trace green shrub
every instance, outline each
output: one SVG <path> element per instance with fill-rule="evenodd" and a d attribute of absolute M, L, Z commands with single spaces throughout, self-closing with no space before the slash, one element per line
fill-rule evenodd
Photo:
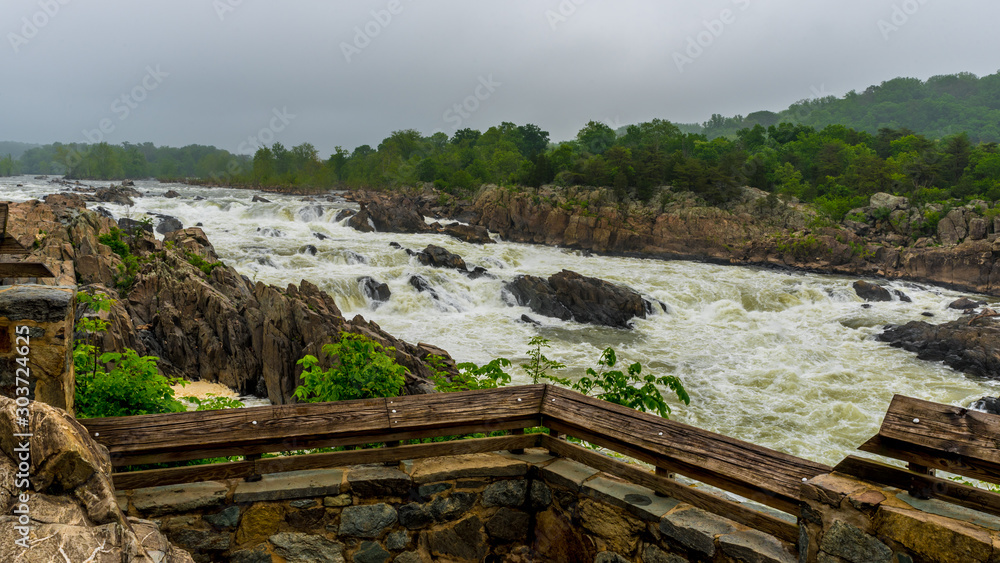
<path fill-rule="evenodd" d="M 510 360 L 503 358 L 497 358 L 482 366 L 470 362 L 457 364 L 458 374 L 449 376 L 447 372 L 443 370 L 443 357 L 431 355 L 427 359 L 435 370 L 435 374 L 432 378 L 436 389 L 441 392 L 451 392 L 481 389 L 493 389 L 506 386 L 511 380 L 511 376 L 505 372 L 503 368 L 511 366 Z"/>
<path fill-rule="evenodd" d="M 185 253 L 187 261 L 207 275 L 211 275 L 212 271 L 216 268 L 224 264 L 220 261 L 209 263 L 200 256 L 192 252 L 189 251 Z"/>
<path fill-rule="evenodd" d="M 121 263 L 117 265 L 116 272 L 113 273 L 114 285 L 122 295 L 126 295 L 131 289 L 134 284 L 140 268 L 138 257 L 133 254 L 130 247 L 123 238 L 123 231 L 117 228 L 113 228 L 109 234 L 102 235 L 98 238 L 99 242 L 110 247 L 113 252 L 121 258 Z"/>
<path fill-rule="evenodd" d="M 381 345 L 362 335 L 341 332 L 339 342 L 323 346 L 322 351 L 333 360 L 333 365 L 325 371 L 319 367 L 319 359 L 308 354 L 296 363 L 303 366 L 302 378 L 304 383 L 295 390 L 295 397 L 304 402 L 318 402 L 398 396 L 405 383 L 406 368 L 398 364 L 393 357 L 385 353 L 396 351 L 392 347 L 385 349 Z"/>
<path fill-rule="evenodd" d="M 667 419 L 671 411 L 657 385 L 661 385 L 674 391 L 678 399 L 686 405 L 690 404 L 690 398 L 680 379 L 674 375 L 660 377 L 650 374 L 642 375 L 642 365 L 637 362 L 628 366 L 626 372 L 611 369 L 617 364 L 616 352 L 610 347 L 605 349 L 597 363 L 600 367 L 600 371 L 596 371 L 592 368 L 587 368 L 587 376 L 573 384 L 573 389 L 606 401 L 646 412 L 652 411 Z"/>
<path fill-rule="evenodd" d="M 521 366 L 522 370 L 531 378 L 532 384 L 537 384 L 542 380 L 548 380 L 564 386 L 569 386 L 569 379 L 556 377 L 548 372 L 564 368 L 564 364 L 548 359 L 542 352 L 542 347 L 550 347 L 550 341 L 540 336 L 535 336 L 528 342 L 531 347 L 528 351 L 529 361 Z"/>
<path fill-rule="evenodd" d="M 246 407 L 243 403 L 236 399 L 224 396 L 216 396 L 210 393 L 203 399 L 192 396 L 185 396 L 180 399 L 197 405 L 196 411 L 207 411 L 228 409 L 241 408 Z"/>
<path fill-rule="evenodd" d="M 134 350 L 128 349 L 123 353 L 108 352 L 100 355 L 96 364 L 93 360 L 93 345 L 82 344 L 75 347 L 74 361 L 77 372 L 75 400 L 76 415 L 80 418 L 125 416 L 184 411 L 184 406 L 175 397 L 170 385 L 174 382 L 158 374 L 156 366 L 157 357 L 139 356 Z M 114 367 L 106 372 L 102 364 L 113 363 Z"/>

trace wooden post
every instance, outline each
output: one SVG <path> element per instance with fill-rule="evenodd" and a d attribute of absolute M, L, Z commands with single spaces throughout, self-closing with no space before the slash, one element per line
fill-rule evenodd
<path fill-rule="evenodd" d="M 674 473 L 669 471 L 666 469 L 657 466 L 655 469 L 655 473 L 657 477 L 672 479 L 676 476 Z M 659 497 L 665 497 L 669 495 L 667 495 L 658 491 L 654 494 Z"/>
<path fill-rule="evenodd" d="M 933 490 L 925 482 L 915 479 L 911 483 L 908 491 L 911 496 L 921 499 L 929 499 L 933 497 Z M 931 476 L 935 476 L 935 470 L 923 465 L 912 462 L 908 462 L 907 466 L 910 471 L 923 475 Z"/>
<path fill-rule="evenodd" d="M 524 429 L 520 428 L 521 429 L 513 429 L 509 431 L 510 435 L 520 436 L 525 434 Z M 518 454 L 516 455 L 524 454 L 524 450 L 525 449 L 521 448 L 513 449 L 508 451 L 513 454 Z"/>
<path fill-rule="evenodd" d="M 256 462 L 262 458 L 262 454 L 249 454 L 244 456 L 244 461 L 251 461 L 255 463 L 253 474 L 245 478 L 245 481 L 250 482 L 260 481 L 263 478 L 256 466 Z"/>
<path fill-rule="evenodd" d="M 558 440 L 565 440 L 565 435 L 550 429 L 550 435 L 553 439 Z M 549 454 L 555 457 L 559 457 L 559 454 L 551 449 L 549 449 Z"/>

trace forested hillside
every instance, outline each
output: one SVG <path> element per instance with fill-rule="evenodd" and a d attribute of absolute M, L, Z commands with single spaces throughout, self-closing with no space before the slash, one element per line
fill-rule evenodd
<path fill-rule="evenodd" d="M 688 131 L 704 134 L 710 138 L 735 134 L 738 130 L 760 124 L 765 127 L 783 122 L 788 122 L 822 128 L 832 124 L 837 124 L 874 134 L 881 128 L 905 128 L 921 133 L 930 138 L 938 138 L 965 132 L 973 142 L 1000 142 L 1000 72 L 980 78 L 970 73 L 934 76 L 925 81 L 914 78 L 896 78 L 868 88 L 860 93 L 853 90 L 841 98 L 831 96 L 801 101 L 780 112 L 760 111 L 744 116 L 727 117 L 717 114 L 700 126 L 686 126 Z"/>

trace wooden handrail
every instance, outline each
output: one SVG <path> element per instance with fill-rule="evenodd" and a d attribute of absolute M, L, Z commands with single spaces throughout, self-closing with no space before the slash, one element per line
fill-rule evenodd
<path fill-rule="evenodd" d="M 114 466 L 277 452 L 325 446 L 345 446 L 543 426 L 557 433 L 572 435 L 670 471 L 676 472 L 797 516 L 801 481 L 831 471 L 827 466 L 548 385 L 531 385 L 465 392 L 337 402 L 80 420 L 95 439 L 110 449 Z M 479 448 L 519 449 L 540 443 L 555 444 L 553 437 L 521 435 L 486 439 L 381 448 L 115 474 L 116 487 L 132 487 L 210 479 L 248 477 L 262 473 L 382 461 L 397 461 L 414 457 L 485 451 Z M 589 459 L 585 454 L 576 453 L 574 458 Z M 553 448 L 565 456 L 564 447 Z"/>

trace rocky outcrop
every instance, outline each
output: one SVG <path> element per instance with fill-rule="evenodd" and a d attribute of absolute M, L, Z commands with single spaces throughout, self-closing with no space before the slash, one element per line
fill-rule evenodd
<path fill-rule="evenodd" d="M 620 328 L 630 328 L 630 321 L 636 317 L 643 318 L 652 311 L 651 303 L 645 300 L 633 290 L 595 278 L 583 276 L 575 272 L 564 270 L 546 279 L 533 276 L 519 276 L 513 281 L 505 285 L 504 289 L 518 305 L 530 307 L 535 313 L 561 319 Z"/>
<path fill-rule="evenodd" d="M 95 192 L 91 201 L 105 202 L 131 206 L 135 202 L 130 198 L 141 196 L 141 193 L 134 189 L 129 187 L 113 185 L 107 188 L 98 188 Z"/>
<path fill-rule="evenodd" d="M 114 289 L 120 258 L 96 240 L 99 235 L 109 232 L 115 223 L 83 208 L 80 199 L 57 195 L 50 204 L 31 202 L 11 205 L 15 236 L 29 247 L 40 229 L 48 233 L 34 253 L 48 263 L 63 284 L 98 284 L 118 302 L 107 316 L 112 325 L 103 342 L 107 351 L 129 347 L 160 358 L 159 366 L 165 375 L 223 383 L 243 393 L 265 396 L 277 404 L 291 402 L 301 368 L 295 362 L 307 353 L 329 362 L 320 349 L 343 331 L 362 334 L 387 347 L 395 347 L 396 360 L 408 370 L 406 391 L 413 393 L 427 391 L 432 370 L 424 362 L 432 346 L 402 342 L 359 316 L 345 320 L 332 297 L 306 281 L 283 289 L 252 281 L 220 263 L 207 274 L 191 263 L 195 255 L 211 265 L 219 258 L 201 228 L 187 228 L 167 234 L 163 243 L 139 233 L 136 248 L 143 264 L 128 295 L 119 295 Z"/>
<path fill-rule="evenodd" d="M 417 210 L 416 206 L 404 196 L 373 196 L 366 201 L 360 203 L 360 210 L 349 219 L 348 226 L 364 232 L 369 232 L 373 229 L 381 232 L 410 233 L 427 232 L 431 230 L 430 226 L 425 223 L 423 216 Z"/>
<path fill-rule="evenodd" d="M 971 322 L 967 318 L 937 325 L 919 321 L 912 321 L 904 325 L 888 327 L 876 338 L 893 346 L 916 353 L 919 359 L 930 361 L 942 361 L 951 368 L 971 375 L 996 379 L 1000 377 L 1000 327 L 990 318 L 975 318 Z"/>
<path fill-rule="evenodd" d="M 388 301 L 391 296 L 391 292 L 388 285 L 368 276 L 364 276 L 357 279 L 366 297 L 374 302 L 379 303 Z"/>
<path fill-rule="evenodd" d="M 495 244 L 495 241 L 489 236 L 489 232 L 485 227 L 477 225 L 467 225 L 459 223 L 450 223 L 441 228 L 442 232 L 465 242 L 476 244 Z"/>
<path fill-rule="evenodd" d="M 22 515 L 0 517 L 0 538 L 3 561 L 23 561 L 31 563 L 49 563 L 55 561 L 100 561 L 186 563 L 194 561 L 187 552 L 172 545 L 152 522 L 127 517 L 119 507 L 110 475 L 111 463 L 107 449 L 92 440 L 84 428 L 63 410 L 38 402 L 32 403 L 28 424 L 23 426 L 14 400 L 0 395 L 0 473 L 5 479 L 0 485 L 0 510 L 9 516 L 17 511 Z M 15 478 L 23 451 L 30 452 L 29 470 L 30 488 Z M 30 429 L 31 436 L 26 439 L 14 436 Z"/>
<path fill-rule="evenodd" d="M 464 272 L 468 270 L 466 263 L 460 255 L 451 252 L 439 246 L 433 245 L 428 245 L 424 250 L 416 254 L 418 261 L 422 264 L 433 267 L 446 268 L 459 270 Z"/>
<path fill-rule="evenodd" d="M 894 301 L 893 296 L 904 302 L 909 302 L 913 301 L 903 292 L 897 289 L 890 291 L 879 285 L 861 280 L 854 282 L 853 287 L 857 295 L 866 301 L 873 302 L 883 302 Z"/>

